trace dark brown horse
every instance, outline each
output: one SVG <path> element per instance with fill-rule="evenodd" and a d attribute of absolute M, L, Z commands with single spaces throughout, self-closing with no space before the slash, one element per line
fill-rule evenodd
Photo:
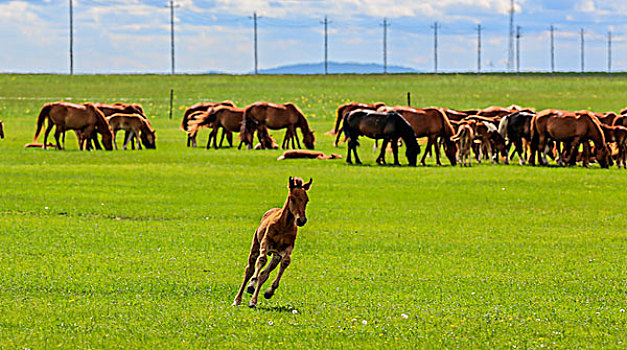
<path fill-rule="evenodd" d="M 509 159 L 513 157 L 514 153 L 518 154 L 520 164 L 525 166 L 526 156 L 526 147 L 531 141 L 531 121 L 536 114 L 522 111 L 520 112 L 516 112 L 502 118 L 499 124 L 498 130 L 500 135 L 507 141 L 506 149 L 508 153 L 512 144 L 514 144 L 515 148 L 514 152 L 506 160 L 506 164 L 509 164 Z"/>
<path fill-rule="evenodd" d="M 36 141 L 43 127 L 45 121 L 48 120 L 48 124 L 44 136 L 44 149 L 46 149 L 48 135 L 55 125 L 55 137 L 58 149 L 65 149 L 65 145 L 60 143 L 59 136 L 67 130 L 75 130 L 79 139 L 79 149 L 83 150 L 88 139 L 90 139 L 95 131 L 102 135 L 102 141 L 106 150 L 112 150 L 113 146 L 112 141 L 113 137 L 111 129 L 103 113 L 91 103 L 87 103 L 82 105 L 65 102 L 57 102 L 44 105 L 38 117 L 36 131 L 34 141 Z"/>
<path fill-rule="evenodd" d="M 181 130 L 188 132 L 188 126 L 190 121 L 195 119 L 190 117 L 197 112 L 204 112 L 208 111 L 212 107 L 224 106 L 235 107 L 235 105 L 232 101 L 228 101 L 216 102 L 212 102 L 198 103 L 186 109 L 181 123 Z M 196 147 L 196 141 L 195 134 L 193 138 L 188 134 L 187 143 L 187 147 Z"/>
<path fill-rule="evenodd" d="M 0 119 L 0 139 L 3 139 L 5 137 L 4 130 L 4 125 L 2 121 Z"/>
<path fill-rule="evenodd" d="M 278 130 L 279 129 L 287 129 L 282 145 L 284 149 L 289 147 L 289 141 L 292 140 L 292 148 L 296 148 L 294 141 L 294 137 L 299 149 L 300 147 L 300 142 L 296 133 L 296 128 L 300 128 L 303 135 L 303 143 L 307 149 L 313 149 L 315 141 L 314 133 L 310 128 L 307 120 L 300 109 L 290 102 L 282 105 L 266 102 L 257 102 L 245 108 L 243 121 L 240 134 L 241 138 L 246 141 L 250 150 L 254 137 L 254 133 L 266 129 Z"/>
<path fill-rule="evenodd" d="M 350 102 L 345 104 L 341 105 L 337 108 L 337 114 L 335 123 L 333 129 L 326 133 L 332 135 L 336 134 L 339 135 L 342 133 L 340 132 L 341 128 L 340 125 L 345 115 L 350 112 L 354 110 L 360 109 L 365 110 L 371 110 L 375 111 L 379 108 L 386 105 L 382 102 L 370 103 Z M 340 137 L 336 137 L 336 141 L 335 141 L 334 145 L 336 148 Z"/>
<path fill-rule="evenodd" d="M 342 129 L 348 141 L 348 149 L 347 162 L 352 164 L 351 154 L 354 154 L 356 164 L 362 164 L 357 154 L 356 149 L 359 144 L 358 139 L 361 135 L 374 139 L 383 139 L 380 154 L 377 160 L 377 164 L 384 164 L 387 144 L 391 142 L 394 158 L 394 164 L 399 166 L 398 155 L 398 139 L 402 138 L 406 147 L 406 156 L 410 166 L 415 166 L 420 149 L 416 139 L 416 135 L 410 124 L 398 113 L 394 111 L 386 112 L 376 112 L 368 110 L 354 110 L 345 116 Z"/>
<path fill-rule="evenodd" d="M 267 211 L 263 216 L 260 224 L 255 232 L 242 284 L 234 300 L 233 305 L 241 305 L 244 290 L 253 295 L 249 303 L 249 307 L 256 307 L 261 288 L 268 278 L 271 272 L 280 264 L 280 268 L 276 278 L 264 294 L 265 299 L 270 299 L 276 292 L 283 274 L 291 262 L 291 255 L 294 247 L 298 229 L 307 223 L 306 208 L 309 200 L 307 192 L 311 187 L 312 179 L 307 183 L 303 183 L 303 179 L 290 177 L 288 185 L 289 192 L 283 208 L 274 208 Z M 273 256 L 267 267 L 263 269 L 268 261 L 268 256 Z"/>
<path fill-rule="evenodd" d="M 597 161 L 602 168 L 608 168 L 608 161 L 609 151 L 606 144 L 605 138 L 598 119 L 591 112 L 579 112 L 579 114 L 574 112 L 559 110 L 544 110 L 536 115 L 533 119 L 531 125 L 531 152 L 529 162 L 531 165 L 535 165 L 535 154 L 538 153 L 539 161 L 544 165 L 548 164 L 546 157 L 548 140 L 552 139 L 559 142 L 564 142 L 568 156 L 567 164 L 574 165 L 576 161 L 579 145 L 583 142 L 585 146 L 590 139 L 595 145 L 595 154 Z M 584 157 L 584 166 L 588 167 L 587 157 Z"/>
<path fill-rule="evenodd" d="M 420 109 L 403 106 L 388 107 L 380 107 L 378 111 L 394 111 L 398 113 L 409 122 L 418 138 L 427 137 L 428 141 L 426 148 L 421 159 L 421 164 L 425 166 L 425 159 L 428 151 L 435 146 L 436 164 L 441 165 L 440 157 L 440 147 L 438 141 L 439 138 L 444 144 L 445 154 L 452 165 L 456 165 L 456 161 L 457 145 L 449 139 L 455 134 L 455 130 L 443 110 L 439 108 L 424 108 Z"/>

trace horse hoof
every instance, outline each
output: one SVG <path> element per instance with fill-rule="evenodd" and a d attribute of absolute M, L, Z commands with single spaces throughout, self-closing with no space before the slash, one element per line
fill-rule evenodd
<path fill-rule="evenodd" d="M 241 303 L 241 298 L 240 300 L 236 299 L 235 299 L 232 305 L 233 306 L 239 306 Z"/>
<path fill-rule="evenodd" d="M 251 301 L 248 306 L 250 307 L 248 308 L 256 308 L 256 304 L 258 303 L 254 302 L 254 303 Z"/>
<path fill-rule="evenodd" d="M 264 296 L 264 298 L 267 299 L 271 299 L 273 297 L 274 293 L 274 289 L 270 288 L 269 288 L 265 291 Z"/>
<path fill-rule="evenodd" d="M 254 294 L 255 290 L 255 286 L 253 285 L 249 285 L 247 288 L 247 293 L 252 294 Z"/>

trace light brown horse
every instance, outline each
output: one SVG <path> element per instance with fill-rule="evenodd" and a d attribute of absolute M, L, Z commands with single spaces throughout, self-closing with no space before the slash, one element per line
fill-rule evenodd
<path fill-rule="evenodd" d="M 405 118 L 413 128 L 417 138 L 428 137 L 428 143 L 421 159 L 421 164 L 425 165 L 425 158 L 432 145 L 435 149 L 436 161 L 437 165 L 442 165 L 440 158 L 440 151 L 438 139 L 442 140 L 444 145 L 445 154 L 452 165 L 456 165 L 456 159 L 457 147 L 455 143 L 449 139 L 455 134 L 454 129 L 443 110 L 439 108 L 424 108 L 420 109 L 403 106 L 399 106 L 391 107 L 386 106 L 379 108 L 379 112 L 388 111 L 395 111 Z"/>
<path fill-rule="evenodd" d="M 45 121 L 48 120 L 48 124 L 44 136 L 44 149 L 46 149 L 48 135 L 55 125 L 55 137 L 58 149 L 65 149 L 65 145 L 60 143 L 59 136 L 67 130 L 75 130 L 79 139 L 79 149 L 83 150 L 88 139 L 90 139 L 95 131 L 102 135 L 102 141 L 106 150 L 113 150 L 112 141 L 113 137 L 111 129 L 103 113 L 91 103 L 87 103 L 82 105 L 65 102 L 57 102 L 44 105 L 38 117 L 37 123 L 37 127 L 34 139 L 36 141 L 43 127 Z"/>
<path fill-rule="evenodd" d="M 612 142 L 616 144 L 616 148 L 618 152 L 616 156 L 617 164 L 618 168 L 623 167 L 624 169 L 626 165 L 627 145 L 627 127 L 619 125 L 614 126 L 610 126 L 603 124 L 601 124 L 602 129 L 607 142 L 609 147 Z"/>
<path fill-rule="evenodd" d="M 4 130 L 4 125 L 2 121 L 0 119 L 0 139 L 3 139 L 5 137 Z"/>
<path fill-rule="evenodd" d="M 260 224 L 255 232 L 243 281 L 232 305 L 240 305 L 246 285 L 250 281 L 247 290 L 252 296 L 248 307 L 256 307 L 258 296 L 262 286 L 269 277 L 270 273 L 281 263 L 277 277 L 265 292 L 264 297 L 270 300 L 279 286 L 280 280 L 286 268 L 290 265 L 292 253 L 297 235 L 298 227 L 303 227 L 307 223 L 306 208 L 309 200 L 307 192 L 311 187 L 312 179 L 307 183 L 303 183 L 303 179 L 290 177 L 288 185 L 289 191 L 286 202 L 282 208 L 271 209 L 264 214 Z M 269 265 L 262 271 L 268 260 L 268 255 L 273 255 Z"/>
<path fill-rule="evenodd" d="M 598 120 L 592 113 L 582 111 L 578 114 L 574 112 L 559 110 L 549 110 L 540 111 L 532 120 L 531 125 L 531 151 L 529 161 L 530 165 L 535 165 L 535 153 L 539 152 L 539 161 L 544 165 L 548 164 L 546 157 L 548 140 L 552 139 L 559 142 L 564 142 L 569 155 L 568 164 L 572 165 L 576 164 L 577 152 L 580 143 L 584 142 L 584 146 L 590 140 L 594 143 L 597 161 L 602 168 L 607 168 L 609 152 L 602 129 Z M 587 157 L 584 157 L 584 166 L 588 167 Z M 561 158 L 559 163 L 562 163 Z"/>
<path fill-rule="evenodd" d="M 117 102 L 113 104 L 97 103 L 93 103 L 97 108 L 102 111 L 106 118 L 107 117 L 117 113 L 128 114 L 138 114 L 145 118 L 146 117 L 142 105 L 138 104 L 133 104 Z"/>
<path fill-rule="evenodd" d="M 473 121 L 461 124 L 457 133 L 450 140 L 457 143 L 457 161 L 460 166 L 466 166 L 471 167 L 471 156 L 470 156 L 475 137 L 473 129 L 474 124 L 477 124 Z"/>
<path fill-rule="evenodd" d="M 498 118 L 499 120 L 503 117 L 512 113 L 520 111 L 518 107 L 514 105 L 509 108 L 500 107 L 496 106 L 491 106 L 483 109 L 477 112 L 478 117 L 479 116 L 493 118 Z M 497 123 L 498 126 L 498 120 Z"/>
<path fill-rule="evenodd" d="M 337 109 L 337 115 L 333 130 L 326 133 L 331 135 L 338 134 L 339 136 L 341 130 L 340 125 L 345 115 L 349 113 L 354 110 L 360 109 L 365 110 L 371 110 L 375 111 L 379 108 L 386 105 L 382 102 L 370 103 L 351 102 L 341 105 Z M 337 136 L 334 146 L 338 147 L 337 146 L 339 139 Z"/>
<path fill-rule="evenodd" d="M 226 100 L 221 102 L 212 102 L 198 103 L 186 109 L 181 123 L 181 129 L 188 132 L 187 147 L 196 147 L 197 143 L 195 138 L 196 134 L 192 139 L 188 131 L 188 126 L 190 121 L 195 120 L 192 116 L 197 112 L 204 112 L 208 111 L 211 107 L 224 106 L 235 107 L 235 104 L 231 101 Z"/>
<path fill-rule="evenodd" d="M 138 143 L 138 149 L 142 150 L 142 142 L 147 149 L 156 149 L 156 136 L 155 131 L 144 117 L 138 114 L 132 114 L 116 113 L 107 118 L 113 132 L 113 141 L 116 150 L 118 149 L 116 139 L 117 131 L 122 130 L 128 132 L 123 147 L 125 151 L 132 137 L 143 141 Z"/>
<path fill-rule="evenodd" d="M 307 149 L 313 149 L 315 141 L 314 133 L 310 128 L 307 120 L 300 109 L 290 102 L 282 105 L 266 102 L 257 102 L 245 108 L 244 117 L 240 133 L 240 137 L 247 142 L 250 150 L 255 132 L 265 128 L 275 130 L 286 128 L 287 130 L 282 144 L 282 148 L 288 148 L 290 139 L 292 142 L 292 148 L 296 148 L 293 137 L 295 137 L 299 149 L 300 143 L 296 132 L 296 128 L 300 128 L 303 135 L 303 143 Z"/>
<path fill-rule="evenodd" d="M 218 148 L 217 141 L 218 129 L 223 128 L 222 138 L 220 141 L 220 147 L 222 147 L 223 141 L 226 135 L 228 141 L 231 147 L 233 146 L 232 141 L 232 133 L 240 131 L 244 113 L 244 109 L 235 107 L 223 106 L 217 106 L 219 107 L 214 107 L 205 112 L 197 112 L 191 115 L 197 120 L 189 122 L 188 126 L 190 135 L 195 139 L 197 133 L 200 127 L 208 125 L 212 126 L 212 131 L 209 136 L 206 148 L 209 149 L 213 139 L 213 145 L 216 150 Z M 242 142 L 241 142 L 238 148 L 241 148 Z"/>

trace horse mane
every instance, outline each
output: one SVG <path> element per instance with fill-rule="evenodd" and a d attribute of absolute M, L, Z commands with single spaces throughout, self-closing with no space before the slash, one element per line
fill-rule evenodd
<path fill-rule="evenodd" d="M 91 110 L 94 114 L 96 117 L 96 122 L 99 128 L 102 128 L 103 133 L 105 129 L 110 131 L 108 132 L 112 132 L 109 124 L 103 112 L 94 105 L 95 104 L 89 103 L 85 103 L 84 106 Z"/>
<path fill-rule="evenodd" d="M 442 120 L 442 126 L 444 130 L 445 134 L 445 136 L 449 138 L 455 134 L 455 130 L 446 114 L 442 108 L 437 108 L 437 110 L 441 116 Z"/>
<path fill-rule="evenodd" d="M 579 115 L 581 116 L 579 117 L 585 117 L 592 122 L 594 129 L 599 133 L 601 140 L 602 144 L 604 145 L 606 141 L 605 138 L 602 127 L 601 126 L 602 124 L 599 119 L 592 114 L 593 113 L 589 111 L 585 111 Z"/>
<path fill-rule="evenodd" d="M 298 118 L 298 125 L 303 133 L 312 133 L 311 128 L 310 130 L 308 121 L 301 110 L 295 105 L 292 103 L 287 102 L 289 103 L 284 104 L 285 107 L 293 111 L 297 114 Z"/>
<path fill-rule="evenodd" d="M 398 124 L 398 126 L 402 126 L 402 132 L 401 136 L 405 143 L 407 148 L 411 147 L 414 148 L 419 149 L 419 146 L 416 140 L 416 135 L 410 123 L 399 113 L 395 111 L 388 112 L 388 114 L 395 119 Z M 414 142 L 407 142 L 414 139 Z M 415 141 L 415 147 L 413 146 Z"/>

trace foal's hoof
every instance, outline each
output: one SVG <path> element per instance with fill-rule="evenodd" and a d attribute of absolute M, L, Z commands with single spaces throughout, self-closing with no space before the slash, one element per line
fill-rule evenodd
<path fill-rule="evenodd" d="M 271 288 L 269 288 L 265 291 L 264 296 L 265 299 L 271 299 L 275 292 L 275 290 Z"/>
<path fill-rule="evenodd" d="M 233 306 L 239 306 L 241 303 L 241 299 L 237 300 L 239 299 L 235 299 L 232 305 Z"/>
<path fill-rule="evenodd" d="M 249 285 L 247 288 L 247 293 L 252 294 L 254 294 L 255 290 L 255 286 L 253 285 Z"/>
<path fill-rule="evenodd" d="M 253 301 L 251 301 L 248 306 L 250 308 L 256 308 L 257 303 L 255 301 L 253 304 Z"/>

